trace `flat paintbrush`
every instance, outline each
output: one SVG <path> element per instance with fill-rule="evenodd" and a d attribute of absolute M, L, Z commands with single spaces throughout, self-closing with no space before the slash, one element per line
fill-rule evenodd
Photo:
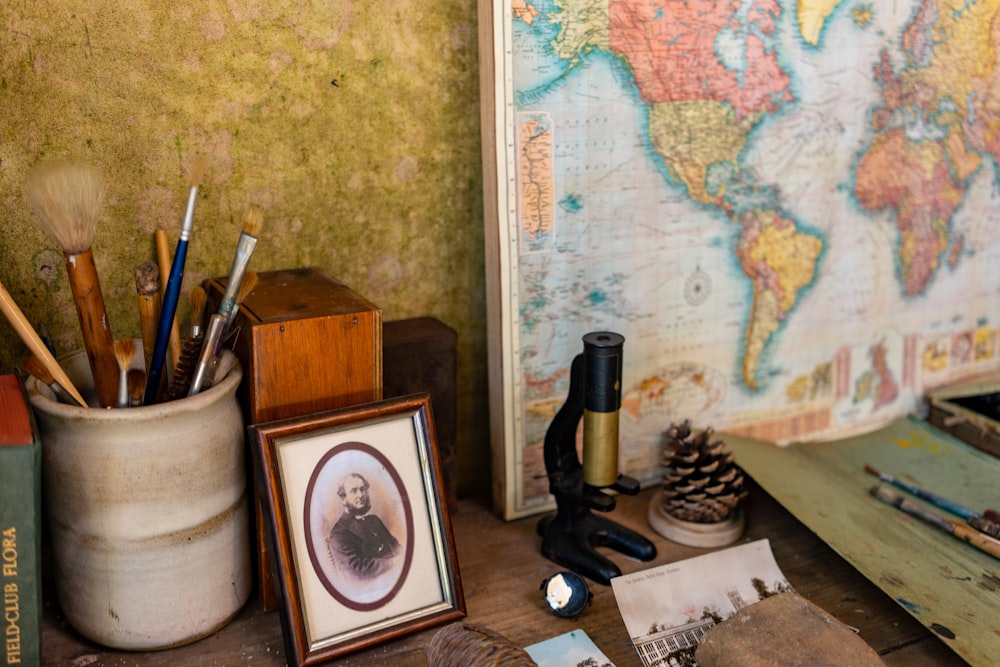
<path fill-rule="evenodd" d="M 236 311 L 237 295 L 259 237 L 263 224 L 263 212 L 259 207 L 251 206 L 245 214 L 243 228 L 240 235 L 226 286 L 219 305 L 218 312 L 226 318 L 226 330 L 230 327 Z"/>
<path fill-rule="evenodd" d="M 215 312 L 210 318 L 205 334 L 205 338 L 189 389 L 188 397 L 198 393 L 203 387 L 213 371 L 217 358 L 222 348 L 222 343 L 226 336 L 228 316 L 221 312 Z M 255 287 L 258 281 L 258 275 L 252 271 L 247 271 L 241 282 L 235 302 L 237 307 Z"/>
<path fill-rule="evenodd" d="M 147 370 L 147 384 L 143 401 L 145 405 L 152 405 L 157 401 L 158 390 L 180 293 L 186 259 L 187 250 L 193 227 L 193 220 L 198 190 L 207 166 L 204 159 L 199 156 L 193 160 L 191 167 L 191 184 L 187 206 L 164 295 L 154 351 L 150 366 Z"/>
<path fill-rule="evenodd" d="M 1000 559 L 1000 541 L 985 534 L 964 522 L 956 519 L 948 519 L 928 510 L 881 485 L 870 488 L 870 493 L 879 500 L 895 507 L 910 515 L 920 519 L 964 541 L 983 552 Z"/>
<path fill-rule="evenodd" d="M 6 288 L 0 282 L 0 309 L 23 342 L 53 377 L 72 397 L 82 407 L 88 407 L 88 405 L 46 345 L 41 339 Z"/>
<path fill-rule="evenodd" d="M 60 161 L 44 162 L 30 171 L 24 186 L 25 195 L 43 230 L 58 243 L 64 253 L 69 280 L 100 407 L 112 407 L 117 404 L 118 384 L 118 368 L 113 349 L 113 338 L 91 246 L 98 220 L 103 210 L 104 186 L 100 173 L 91 166 Z"/>
<path fill-rule="evenodd" d="M 135 341 L 130 338 L 123 338 L 114 341 L 114 350 L 119 369 L 119 383 L 117 405 L 120 408 L 129 407 L 130 403 L 130 399 L 128 385 L 128 372 L 136 352 L 136 348 Z"/>
<path fill-rule="evenodd" d="M 129 403 L 130 407 L 138 407 L 142 405 L 142 400 L 146 382 L 146 373 L 143 369 L 135 368 L 130 368 L 127 373 L 127 386 L 129 397 Z"/>

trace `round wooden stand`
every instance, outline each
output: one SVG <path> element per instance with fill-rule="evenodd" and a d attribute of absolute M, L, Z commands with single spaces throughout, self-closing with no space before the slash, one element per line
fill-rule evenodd
<path fill-rule="evenodd" d="M 658 492 L 651 500 L 648 513 L 648 520 L 652 528 L 660 535 L 670 540 L 687 546 L 711 548 L 732 544 L 742 536 L 745 528 L 745 515 L 742 508 L 737 508 L 733 516 L 727 520 L 715 523 L 700 523 L 681 520 L 670 515 L 662 509 L 661 497 Z"/>

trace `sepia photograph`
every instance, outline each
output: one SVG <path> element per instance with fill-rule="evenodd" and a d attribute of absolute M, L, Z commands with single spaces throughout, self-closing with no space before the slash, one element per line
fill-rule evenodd
<path fill-rule="evenodd" d="M 304 524 L 311 565 L 329 593 L 348 608 L 361 610 L 376 609 L 390 601 L 404 583 L 412 561 L 413 543 L 413 515 L 408 495 L 399 474 L 388 459 L 370 444 L 359 442 L 348 442 L 335 447 L 325 454 L 314 470 L 306 491 Z"/>
<path fill-rule="evenodd" d="M 454 541 L 444 491 L 428 394 L 419 394 L 249 427 L 255 443 L 254 455 L 277 564 L 277 577 L 283 600 L 281 612 L 290 665 L 313 665 L 407 634 L 464 617 L 465 609 Z"/>
<path fill-rule="evenodd" d="M 614 595 L 631 639 L 645 667 L 696 667 L 695 650 L 706 632 L 745 607 L 778 593 L 794 591 L 774 559 L 768 540 L 763 539 L 611 579 Z"/>

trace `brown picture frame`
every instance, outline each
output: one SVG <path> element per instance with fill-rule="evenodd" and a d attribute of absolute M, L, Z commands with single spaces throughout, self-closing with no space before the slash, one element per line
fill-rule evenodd
<path fill-rule="evenodd" d="M 257 481 L 275 561 L 275 579 L 282 597 L 281 614 L 288 664 L 307 667 L 466 616 L 454 537 L 447 508 L 429 396 L 424 393 L 249 426 Z"/>

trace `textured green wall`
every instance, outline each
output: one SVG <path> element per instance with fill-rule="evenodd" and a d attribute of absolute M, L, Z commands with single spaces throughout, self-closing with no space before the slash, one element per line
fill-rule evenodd
<path fill-rule="evenodd" d="M 42 233 L 20 192 L 27 169 L 44 157 L 71 157 L 100 166 L 108 182 L 107 205 L 93 244 L 114 337 L 139 336 L 134 277 L 136 264 L 154 258 L 152 236 L 158 225 L 167 228 L 174 244 L 186 200 L 188 167 L 196 154 L 206 156 L 209 167 L 199 201 L 184 282 L 185 294 L 206 277 L 226 275 L 246 207 L 255 203 L 265 211 L 265 226 L 250 268 L 258 271 L 317 265 L 378 304 L 387 320 L 424 315 L 435 316 L 459 331 L 459 414 L 461 489 L 487 489 L 486 340 L 475 0 L 378 0 L 371 2 L 296 0 L 228 0 L 153 2 L 134 0 L 49 0 L 0 3 L 0 279 L 34 323 L 46 326 L 61 353 L 82 346 L 60 249 Z M 5 319 L 0 324 L 0 365 L 5 373 L 17 366 L 26 351 Z M 184 299 L 178 314 L 183 322 L 190 309 Z"/>

